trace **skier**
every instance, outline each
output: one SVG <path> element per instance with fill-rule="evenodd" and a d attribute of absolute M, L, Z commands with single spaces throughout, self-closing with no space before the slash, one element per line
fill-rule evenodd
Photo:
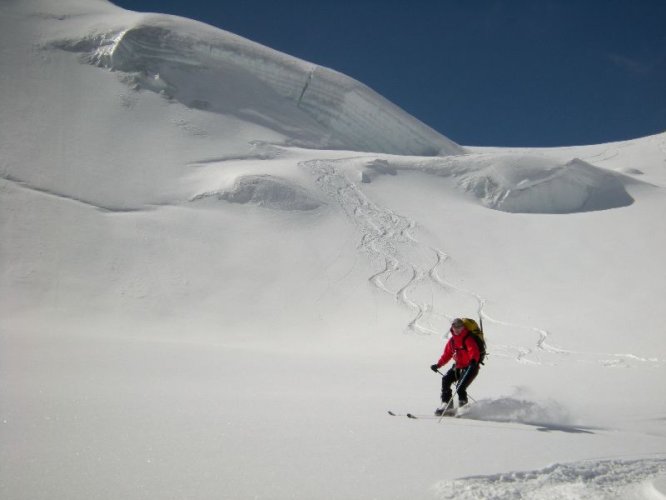
<path fill-rule="evenodd" d="M 453 392 L 451 386 L 455 383 L 457 384 L 458 406 L 463 408 L 468 402 L 467 389 L 478 374 L 481 353 L 477 343 L 460 318 L 455 318 L 452 323 L 450 331 L 452 335 L 446 344 L 442 355 L 438 362 L 430 367 L 435 372 L 453 358 L 454 364 L 442 378 L 442 387 L 441 396 L 442 406 L 435 411 L 435 415 L 439 416 L 455 412 L 452 405 Z"/>

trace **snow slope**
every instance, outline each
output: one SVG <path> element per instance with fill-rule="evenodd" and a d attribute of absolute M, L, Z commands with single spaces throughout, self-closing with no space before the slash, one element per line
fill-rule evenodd
<path fill-rule="evenodd" d="M 619 143 L 556 149 L 462 148 L 417 121 L 357 81 L 191 20 L 127 12 L 101 0 L 13 0 L 0 4 L 0 497 L 10 499 L 179 498 L 664 498 L 666 465 L 666 406 L 662 395 L 666 371 L 666 342 L 659 329 L 666 317 L 658 302 L 666 295 L 663 218 L 666 177 L 666 134 Z M 461 419 L 409 419 L 386 412 L 428 414 L 438 405 L 439 379 L 428 368 L 439 357 L 451 318 L 482 315 L 490 352 L 486 365 L 469 392 L 476 402 Z"/>

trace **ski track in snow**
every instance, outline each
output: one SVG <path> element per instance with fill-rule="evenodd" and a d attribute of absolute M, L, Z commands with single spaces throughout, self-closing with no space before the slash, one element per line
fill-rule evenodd
<path fill-rule="evenodd" d="M 549 500 L 575 498 L 590 499 L 664 498 L 663 494 L 655 484 L 655 479 L 666 472 L 666 458 L 649 458 L 637 460 L 592 460 L 566 464 L 555 464 L 540 470 L 502 473 L 485 476 L 477 476 L 437 482 L 432 488 L 436 498 L 461 500 L 470 499 L 526 499 Z"/>
<path fill-rule="evenodd" d="M 550 332 L 537 327 L 522 325 L 493 317 L 485 311 L 486 300 L 474 291 L 455 285 L 446 279 L 444 270 L 451 257 L 442 250 L 423 243 L 417 238 L 418 227 L 415 221 L 380 206 L 371 201 L 345 172 L 343 167 L 348 158 L 336 160 L 312 160 L 301 162 L 300 166 L 315 175 L 316 183 L 325 194 L 336 201 L 361 232 L 358 249 L 368 256 L 378 270 L 367 279 L 374 287 L 394 297 L 397 302 L 412 311 L 413 315 L 405 328 L 407 332 L 424 335 L 446 335 L 451 320 L 463 311 L 475 310 L 478 316 L 488 323 L 515 331 L 530 332 L 537 339 L 533 345 L 519 345 L 499 344 L 488 338 L 488 357 L 512 357 L 518 363 L 555 365 L 561 362 L 595 363 L 605 367 L 629 367 L 635 364 L 663 365 L 666 361 L 656 358 L 643 358 L 630 353 L 587 353 L 563 349 L 549 343 Z"/>
<path fill-rule="evenodd" d="M 489 315 L 485 310 L 486 300 L 477 293 L 454 284 L 446 279 L 444 270 L 451 257 L 444 251 L 421 242 L 415 235 L 419 231 L 416 222 L 372 202 L 343 171 L 346 159 L 301 161 L 300 166 L 315 175 L 317 184 L 325 194 L 336 201 L 360 230 L 361 236 L 358 248 L 369 257 L 378 270 L 367 279 L 374 287 L 392 296 L 398 303 L 412 311 L 412 317 L 405 327 L 407 332 L 423 335 L 446 335 L 451 320 L 463 311 L 473 310 L 486 322 L 512 330 L 529 332 L 537 339 L 533 345 L 502 344 L 489 340 L 489 357 L 511 358 L 520 363 L 531 364 L 556 364 L 562 361 L 599 364 L 604 367 L 619 368 L 640 364 L 663 365 L 666 361 L 658 358 L 645 358 L 629 353 L 588 353 L 563 349 L 548 343 L 549 332 L 541 328 L 504 321 Z M 81 204 L 105 213 L 129 213 L 150 210 L 156 207 L 131 208 L 106 206 L 52 190 L 36 186 L 8 175 L 1 175 L 1 179 L 22 189 L 62 200 Z M 191 166 L 205 167 L 209 163 L 249 160 L 272 160 L 280 157 L 285 148 L 257 141 L 249 155 L 230 157 L 210 158 L 194 162 Z M 661 142 L 660 148 L 666 148 Z"/>
<path fill-rule="evenodd" d="M 414 235 L 417 229 L 415 222 L 388 209 L 380 207 L 367 198 L 355 183 L 348 179 L 344 172 L 336 167 L 336 163 L 342 160 L 314 160 L 303 162 L 301 165 L 315 174 L 317 183 L 324 193 L 338 202 L 349 218 L 353 220 L 362 234 L 358 246 L 379 269 L 368 278 L 369 282 L 378 289 L 391 295 L 399 303 L 413 311 L 413 316 L 406 326 L 407 331 L 419 334 L 440 334 L 443 328 L 454 317 L 452 313 L 436 308 L 432 300 L 419 300 L 416 295 L 428 295 L 427 288 L 434 286 L 447 289 L 452 288 L 439 277 L 438 268 L 443 266 L 447 258 L 446 254 L 437 248 L 424 247 Z M 411 258 L 409 254 L 418 254 L 426 257 L 419 259 Z M 482 304 L 477 302 L 476 309 Z M 437 329 L 438 322 L 442 326 Z"/>

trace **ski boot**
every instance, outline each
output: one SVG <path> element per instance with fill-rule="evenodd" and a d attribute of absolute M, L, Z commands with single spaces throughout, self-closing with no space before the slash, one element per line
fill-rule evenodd
<path fill-rule="evenodd" d="M 452 405 L 447 405 L 447 403 L 443 403 L 443 405 L 435 410 L 434 414 L 436 415 L 434 416 L 452 416 L 456 414 L 456 410 L 454 406 Z"/>

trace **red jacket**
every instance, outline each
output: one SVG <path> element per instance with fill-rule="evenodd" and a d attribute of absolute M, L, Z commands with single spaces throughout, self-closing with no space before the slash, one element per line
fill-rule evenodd
<path fill-rule="evenodd" d="M 444 351 L 437 364 L 438 368 L 444 366 L 449 360 L 453 359 L 457 369 L 465 369 L 474 359 L 478 364 L 480 357 L 480 352 L 477 342 L 473 339 L 471 334 L 464 328 L 459 335 L 452 335 L 445 346 Z"/>

